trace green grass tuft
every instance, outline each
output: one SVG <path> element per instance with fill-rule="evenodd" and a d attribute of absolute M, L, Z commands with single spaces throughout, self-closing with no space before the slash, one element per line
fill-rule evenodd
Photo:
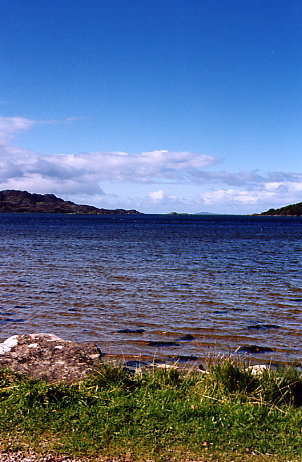
<path fill-rule="evenodd" d="M 269 456 L 271 460 L 302 460 L 302 379 L 296 370 L 288 368 L 281 370 L 267 370 L 258 375 L 253 375 L 252 370 L 229 360 L 210 365 L 209 375 L 191 371 L 185 372 L 174 369 L 162 369 L 135 374 L 118 367 L 102 365 L 94 376 L 81 383 L 70 386 L 63 383 L 54 385 L 42 380 L 32 381 L 8 371 L 0 371 L 0 435 L 2 450 L 20 450 L 31 449 L 42 454 L 51 453 L 67 454 L 73 457 L 99 457 L 103 455 L 127 455 L 128 459 L 137 461 L 146 459 L 158 462 L 169 461 L 182 461 L 199 458 L 203 460 L 246 460 L 250 453 L 253 461 Z"/>

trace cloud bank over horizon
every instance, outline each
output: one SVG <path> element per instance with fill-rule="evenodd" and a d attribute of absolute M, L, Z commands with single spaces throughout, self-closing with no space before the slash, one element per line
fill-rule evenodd
<path fill-rule="evenodd" d="M 174 210 L 178 211 L 197 212 L 205 209 L 214 212 L 236 213 L 237 208 L 249 213 L 301 201 L 302 193 L 302 173 L 246 171 L 238 172 L 229 172 L 218 169 L 223 163 L 223 159 L 211 155 L 186 151 L 173 151 L 162 149 L 133 154 L 125 152 L 90 152 L 47 154 L 27 150 L 19 146 L 16 141 L 18 134 L 55 121 L 38 121 L 20 117 L 0 117 L 0 189 L 18 189 L 41 193 L 53 193 L 64 198 L 79 202 L 92 203 L 98 206 L 104 206 L 137 208 L 144 212 L 161 213 Z"/>

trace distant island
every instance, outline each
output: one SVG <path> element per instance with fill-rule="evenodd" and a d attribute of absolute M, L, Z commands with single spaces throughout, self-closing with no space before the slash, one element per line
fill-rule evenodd
<path fill-rule="evenodd" d="M 70 201 L 64 201 L 63 199 L 59 198 L 52 194 L 40 194 L 30 193 L 26 191 L 10 190 L 0 191 L 0 213 L 54 213 L 77 214 L 103 215 L 120 214 L 139 214 L 140 212 L 133 210 L 116 209 L 112 210 L 108 209 L 100 208 L 88 205 L 78 205 Z"/>
<path fill-rule="evenodd" d="M 167 213 L 167 215 L 174 215 L 172 216 L 178 215 L 176 216 L 180 215 L 182 216 L 185 215 L 195 216 L 198 215 L 218 215 L 217 213 L 205 212 L 192 213 L 186 212 L 178 212 L 172 211 L 174 212 Z"/>
<path fill-rule="evenodd" d="M 283 208 L 276 209 L 272 208 L 265 212 L 263 212 L 259 215 L 274 216 L 295 216 L 299 217 L 302 216 L 302 202 L 298 203 L 282 207 Z"/>

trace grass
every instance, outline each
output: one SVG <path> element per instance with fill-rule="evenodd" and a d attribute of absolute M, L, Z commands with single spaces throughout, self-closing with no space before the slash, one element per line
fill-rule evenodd
<path fill-rule="evenodd" d="M 158 462 L 195 460 L 210 461 L 268 461 L 302 460 L 302 379 L 296 370 L 289 368 L 271 371 L 267 370 L 257 376 L 242 365 L 227 360 L 217 362 L 209 366 L 209 374 L 190 372 L 183 373 L 175 369 L 159 370 L 137 374 L 115 367 L 102 364 L 94 376 L 81 383 L 70 386 L 63 383 L 54 385 L 42 380 L 32 381 L 8 371 L 0 371 L 0 448 L 4 451 L 32 450 L 39 454 L 63 454 L 75 457 L 96 459 L 101 456 L 122 456 L 134 461 L 154 461 Z"/>

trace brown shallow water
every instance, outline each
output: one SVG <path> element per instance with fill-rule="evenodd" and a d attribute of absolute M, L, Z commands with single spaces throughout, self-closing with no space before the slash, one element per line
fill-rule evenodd
<path fill-rule="evenodd" d="M 51 332 L 66 339 L 96 342 L 104 352 L 108 354 L 146 356 L 172 360 L 186 356 L 201 358 L 210 355 L 223 355 L 234 354 L 259 361 L 301 361 L 302 328 L 301 324 L 302 298 L 301 277 L 302 219 L 259 217 L 183 217 L 159 216 L 99 217 L 55 215 L 27 215 L 1 214 L 0 219 L 0 324 L 2 340 L 17 333 L 40 332 Z M 256 345 L 273 351 L 250 353 L 238 350 L 239 347 Z"/>

